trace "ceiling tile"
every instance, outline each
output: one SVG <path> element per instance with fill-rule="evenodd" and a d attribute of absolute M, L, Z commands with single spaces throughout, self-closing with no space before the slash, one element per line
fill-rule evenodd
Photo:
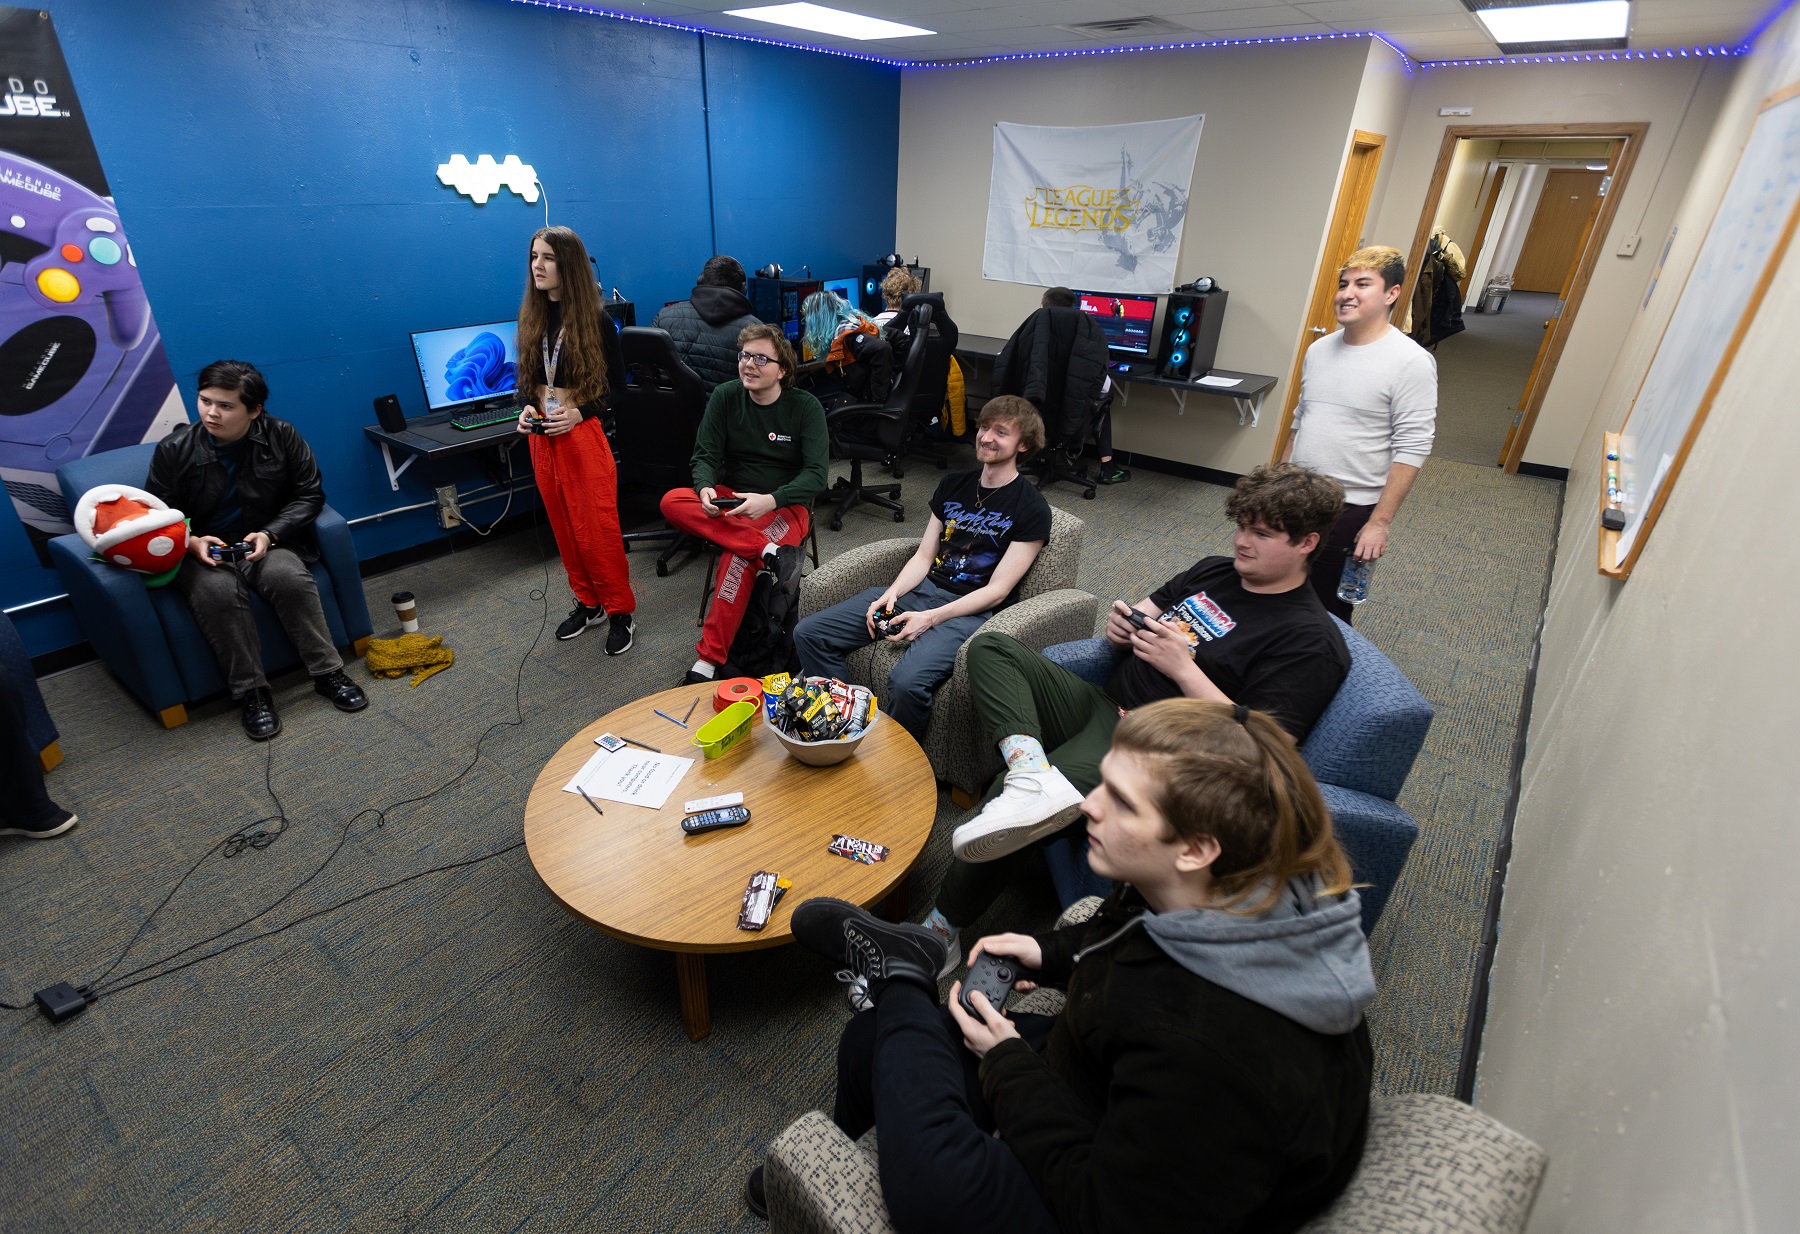
<path fill-rule="evenodd" d="M 1333 23 L 1360 22 L 1375 28 L 1384 28 L 1395 19 L 1425 17 L 1468 16 L 1468 12 L 1458 0 L 1296 0 L 1295 7 L 1320 20 Z"/>
<path fill-rule="evenodd" d="M 1263 34 L 1248 34 L 1252 30 L 1281 33 L 1331 32 L 1329 27 L 1290 6 L 1170 14 L 1163 19 L 1189 29 L 1231 37 L 1263 37 Z"/>

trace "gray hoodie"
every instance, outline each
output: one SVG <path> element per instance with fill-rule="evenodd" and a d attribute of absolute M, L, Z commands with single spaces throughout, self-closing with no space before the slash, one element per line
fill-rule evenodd
<path fill-rule="evenodd" d="M 1270 910 L 1254 916 L 1214 909 L 1183 910 L 1159 915 L 1147 909 L 1113 937 L 1140 921 L 1149 935 L 1170 958 L 1187 970 L 1320 1033 L 1341 1034 L 1353 1030 L 1376 993 L 1365 939 L 1360 924 L 1360 899 L 1354 890 L 1335 898 L 1319 898 L 1317 880 L 1295 878 Z M 1254 904 L 1262 892 L 1247 897 Z"/>

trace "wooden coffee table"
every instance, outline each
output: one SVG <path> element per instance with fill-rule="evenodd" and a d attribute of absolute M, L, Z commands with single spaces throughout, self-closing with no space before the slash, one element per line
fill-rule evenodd
<path fill-rule="evenodd" d="M 704 955 L 775 947 L 792 941 L 790 914 L 795 904 L 815 896 L 834 896 L 868 908 L 885 899 L 904 900 L 907 878 L 930 834 L 936 811 L 936 780 L 918 743 L 885 714 L 849 760 L 832 767 L 809 767 L 791 757 L 759 715 L 748 738 L 711 761 L 688 739 L 711 712 L 712 685 L 693 685 L 661 692 L 612 711 L 579 731 L 549 760 L 528 797 L 523 826 L 528 853 L 540 878 L 564 907 L 593 926 L 628 942 L 674 952 L 683 1024 L 692 1041 L 711 1032 Z M 605 817 L 563 787 L 598 749 L 593 738 L 606 731 L 696 760 L 660 811 L 597 799 Z M 688 837 L 680 830 L 683 801 L 741 790 L 753 819 L 745 826 Z M 740 931 L 736 923 L 747 881 L 757 870 L 772 870 L 793 883 L 761 932 Z M 887 845 L 888 859 L 869 866 L 825 851 L 834 833 Z M 686 731 L 654 715 L 653 708 L 681 717 L 700 698 Z"/>

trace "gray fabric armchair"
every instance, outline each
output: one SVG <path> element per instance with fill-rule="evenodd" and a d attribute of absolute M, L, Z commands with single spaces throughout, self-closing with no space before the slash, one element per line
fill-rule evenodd
<path fill-rule="evenodd" d="M 1097 597 L 1074 588 L 1083 545 L 1084 525 L 1080 519 L 1053 506 L 1050 539 L 1019 585 L 1016 602 L 994 614 L 982 629 L 1003 631 L 1036 649 L 1092 635 L 1100 606 Z M 967 684 L 965 643 L 950 679 L 938 691 L 923 747 L 936 777 L 967 793 L 979 794 L 1002 766 L 998 754 L 980 732 Z M 887 540 L 847 550 L 802 579 L 798 614 L 803 617 L 841 602 L 868 588 L 890 584 L 919 544 L 917 538 Z M 852 679 L 884 693 L 889 671 L 902 654 L 899 645 L 879 642 L 848 656 Z"/>

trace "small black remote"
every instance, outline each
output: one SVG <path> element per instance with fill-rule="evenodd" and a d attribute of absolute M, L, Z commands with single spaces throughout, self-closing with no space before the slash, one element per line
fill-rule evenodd
<path fill-rule="evenodd" d="M 1149 621 L 1143 613 L 1135 608 L 1131 608 L 1126 615 L 1129 623 L 1141 630 L 1147 630 L 1149 626 Z"/>
<path fill-rule="evenodd" d="M 693 815 L 683 819 L 680 827 L 688 836 L 716 829 L 740 826 L 750 821 L 751 813 L 747 807 L 733 806 Z"/>
<path fill-rule="evenodd" d="M 959 994 L 959 1001 L 966 1012 L 979 1020 L 981 1016 L 971 1001 L 970 995 L 978 990 L 986 996 L 991 1007 L 998 1012 L 1002 1007 L 1014 983 L 1022 977 L 1017 962 L 1011 957 L 995 955 L 984 950 L 971 967 Z"/>

